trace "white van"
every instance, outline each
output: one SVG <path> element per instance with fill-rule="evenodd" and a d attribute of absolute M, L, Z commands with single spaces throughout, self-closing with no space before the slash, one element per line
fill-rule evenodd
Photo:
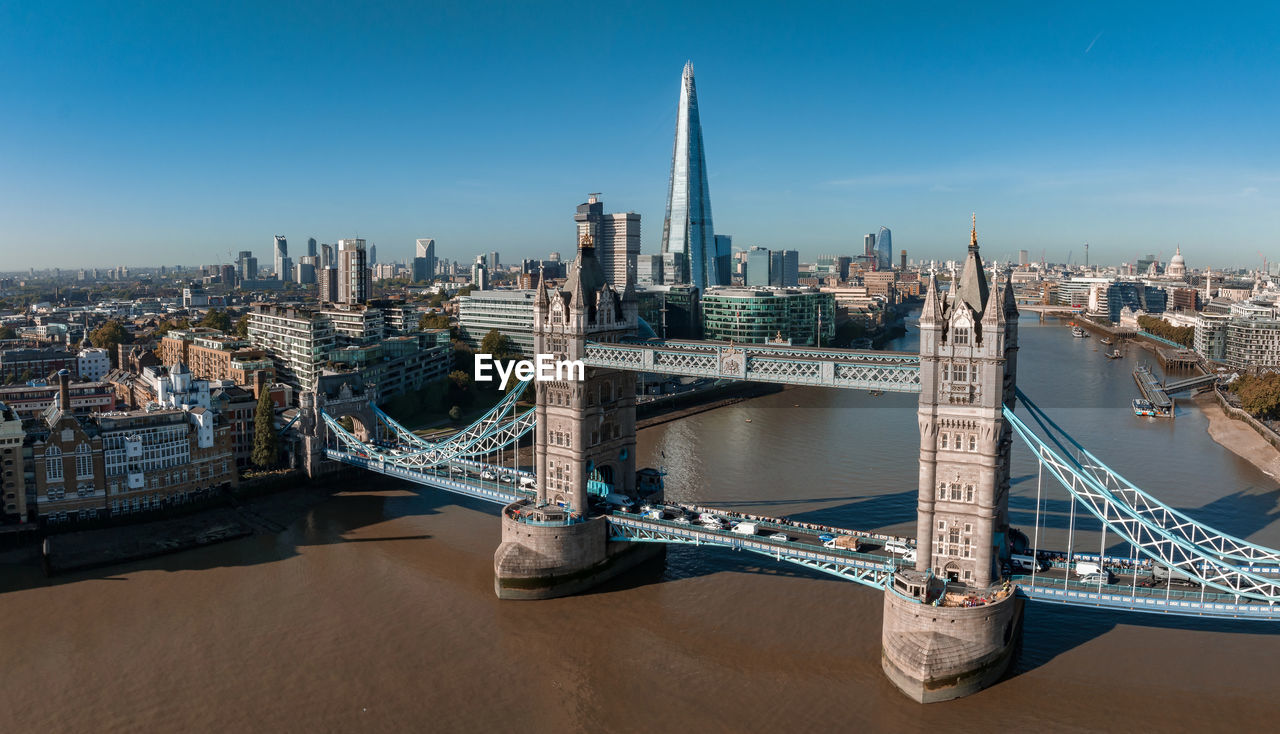
<path fill-rule="evenodd" d="M 735 534 L 744 535 L 755 535 L 758 529 L 757 524 L 753 522 L 740 522 L 732 528 L 731 532 Z"/>
<path fill-rule="evenodd" d="M 1032 556 L 1019 554 L 1012 554 L 1010 557 L 1010 564 L 1015 571 L 1023 571 L 1027 572 L 1040 571 L 1045 571 L 1048 567 L 1047 563 L 1037 561 Z"/>
<path fill-rule="evenodd" d="M 1095 562 L 1088 562 L 1080 561 L 1075 564 L 1074 570 L 1077 575 L 1086 576 L 1101 574 L 1103 570 L 1099 564 Z"/>
<path fill-rule="evenodd" d="M 904 555 L 911 549 L 906 542 L 901 540 L 893 539 L 885 542 L 884 547 L 885 551 L 894 555 Z"/>

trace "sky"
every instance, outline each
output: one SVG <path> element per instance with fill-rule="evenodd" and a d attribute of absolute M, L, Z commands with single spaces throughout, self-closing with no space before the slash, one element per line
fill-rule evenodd
<path fill-rule="evenodd" d="M 1007 260 L 1026 248 L 1034 259 L 1081 262 L 1086 241 L 1092 263 L 1117 264 L 1151 252 L 1166 260 L 1180 244 L 1189 266 L 1250 266 L 1280 259 L 1280 7 L 1269 5 L 1062 3 L 683 3 L 77 2 L 0 2 L 0 270 L 229 262 L 228 253 L 249 249 L 267 263 L 273 235 L 285 234 L 296 257 L 310 235 L 325 243 L 357 235 L 378 246 L 379 261 L 411 258 L 416 237 L 435 237 L 439 257 L 466 260 L 496 249 L 505 263 L 575 249 L 573 211 L 589 192 L 601 192 L 607 210 L 641 213 L 643 253 L 659 252 L 681 71 L 686 59 L 695 65 L 716 232 L 734 235 L 734 246 L 799 249 L 802 258 L 861 251 L 862 235 L 887 225 L 911 259 L 962 256 L 974 211 L 985 258 Z"/>

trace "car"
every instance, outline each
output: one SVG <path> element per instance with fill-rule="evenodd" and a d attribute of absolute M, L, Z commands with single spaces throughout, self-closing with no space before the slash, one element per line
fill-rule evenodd
<path fill-rule="evenodd" d="M 513 480 L 512 476 L 508 474 L 505 474 L 500 476 L 500 481 L 507 483 L 511 483 Z"/>
<path fill-rule="evenodd" d="M 819 541 L 820 541 L 824 544 L 834 541 L 836 537 L 835 535 L 828 533 L 824 533 L 818 536 Z"/>
<path fill-rule="evenodd" d="M 1080 583 L 1092 585 L 1109 584 L 1114 580 L 1109 572 L 1104 572 L 1102 573 L 1092 573 L 1085 576 L 1080 579 Z"/>
<path fill-rule="evenodd" d="M 496 479 L 496 475 L 492 471 L 484 470 L 481 474 L 481 478 L 487 480 L 492 480 Z"/>
<path fill-rule="evenodd" d="M 689 525 L 691 521 L 687 515 L 681 514 L 674 518 L 673 522 L 677 524 L 685 525 Z"/>
<path fill-rule="evenodd" d="M 917 553 L 915 549 L 908 548 L 905 552 L 901 554 L 902 560 L 910 563 L 914 563 L 917 558 Z"/>
<path fill-rule="evenodd" d="M 782 532 L 778 532 L 768 536 L 769 539 L 777 541 L 786 542 L 790 541 L 791 537 Z"/>

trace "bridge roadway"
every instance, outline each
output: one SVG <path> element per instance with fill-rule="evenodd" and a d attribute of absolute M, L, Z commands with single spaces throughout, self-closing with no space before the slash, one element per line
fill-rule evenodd
<path fill-rule="evenodd" d="M 802 385 L 915 393 L 919 393 L 919 355 L 914 353 L 800 347 L 778 344 L 734 344 L 730 342 L 636 340 L 610 343 L 587 342 L 583 361 L 586 366 L 675 375 Z"/>
<path fill-rule="evenodd" d="M 781 518 L 755 517 L 760 533 L 749 535 L 733 533 L 728 520 L 732 512 L 669 504 L 657 506 L 660 518 L 619 511 L 607 512 L 611 540 L 622 542 L 663 542 L 744 550 L 802 566 L 876 588 L 883 588 L 893 570 L 911 564 L 884 550 L 884 542 L 895 537 L 879 533 L 797 523 Z M 1125 570 L 1129 557 L 1104 556 L 1114 575 L 1113 584 L 1086 584 L 1073 578 L 1061 561 L 1045 572 L 1014 574 L 1018 594 L 1031 600 L 1078 606 L 1185 616 L 1280 621 L 1280 606 L 1256 602 L 1168 580 L 1154 585 L 1148 571 L 1151 565 L 1140 560 L 1138 569 Z M 329 459 L 447 491 L 503 505 L 535 496 L 533 489 L 518 486 L 518 476 L 532 476 L 527 472 L 461 459 L 444 468 L 408 470 L 377 458 L 335 449 L 326 450 Z M 865 541 L 858 551 L 824 547 L 822 534 L 855 536 Z M 727 521 L 716 529 L 687 519 L 700 509 L 723 516 Z M 1252 567 L 1255 572 L 1280 575 L 1280 567 Z M 483 479 L 485 472 L 513 477 L 512 481 Z M 1097 560 L 1097 554 L 1072 553 L 1075 560 Z M 1045 549 L 1040 552 L 1065 557 L 1065 552 Z M 787 540 L 770 538 L 774 533 L 785 533 Z"/>

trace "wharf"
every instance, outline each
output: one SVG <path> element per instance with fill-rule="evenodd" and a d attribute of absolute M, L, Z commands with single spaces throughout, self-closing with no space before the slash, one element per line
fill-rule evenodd
<path fill-rule="evenodd" d="M 1145 364 L 1137 366 L 1133 371 L 1133 376 L 1137 385 L 1143 396 L 1155 409 L 1157 413 L 1163 417 L 1174 417 L 1174 401 L 1165 391 L 1163 386 L 1156 378 L 1149 368 Z"/>

